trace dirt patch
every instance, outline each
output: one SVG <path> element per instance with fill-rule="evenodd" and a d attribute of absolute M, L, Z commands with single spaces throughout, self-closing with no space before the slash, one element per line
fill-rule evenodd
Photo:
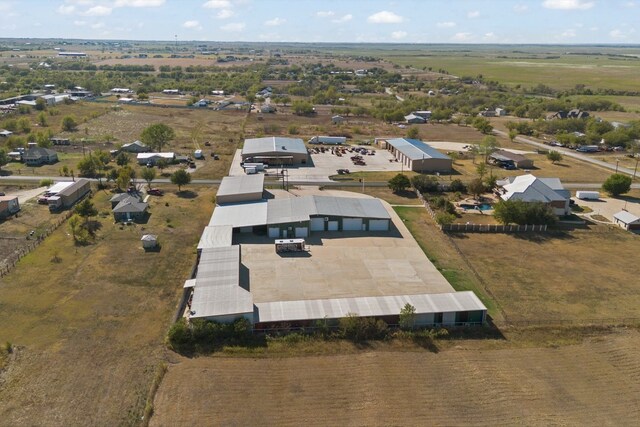
<path fill-rule="evenodd" d="M 634 424 L 640 416 L 638 396 L 640 392 L 640 358 L 637 349 L 640 344 L 640 333 L 631 331 L 588 340 L 581 344 L 552 348 L 466 349 L 463 341 L 456 348 L 435 354 L 424 351 L 362 351 L 357 354 L 282 358 L 211 358 L 183 359 L 169 368 L 155 400 L 155 414 L 151 420 L 151 426 L 216 424 L 221 425 L 247 425 L 259 420 L 262 425 L 472 425 L 547 425 L 552 424 L 573 425 Z"/>

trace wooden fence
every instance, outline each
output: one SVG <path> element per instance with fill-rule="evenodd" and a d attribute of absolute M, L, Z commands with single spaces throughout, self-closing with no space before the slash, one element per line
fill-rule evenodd
<path fill-rule="evenodd" d="M 43 231 L 36 237 L 30 240 L 27 240 L 26 244 L 22 245 L 8 256 L 4 260 L 0 261 L 0 278 L 8 274 L 16 265 L 21 259 L 32 251 L 41 243 L 73 214 L 73 211 L 67 211 L 60 214 L 56 221 L 49 227 Z"/>

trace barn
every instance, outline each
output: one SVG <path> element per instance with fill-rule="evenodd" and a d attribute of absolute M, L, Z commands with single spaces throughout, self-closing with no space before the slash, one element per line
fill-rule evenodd
<path fill-rule="evenodd" d="M 396 159 L 404 164 L 408 170 L 424 173 L 443 172 L 449 172 L 452 168 L 452 159 L 446 155 L 441 153 L 432 147 L 420 140 L 403 138 L 392 139 L 386 140 L 386 148 L 394 155 Z"/>
<path fill-rule="evenodd" d="M 252 138 L 244 140 L 244 145 L 242 149 L 242 158 L 243 162 L 262 163 L 272 165 L 287 165 L 306 164 L 308 161 L 308 152 L 303 140 L 298 138 L 276 137 L 266 137 L 262 138 Z"/>

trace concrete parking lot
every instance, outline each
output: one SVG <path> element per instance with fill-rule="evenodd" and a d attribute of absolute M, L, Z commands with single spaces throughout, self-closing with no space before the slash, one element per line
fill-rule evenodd
<path fill-rule="evenodd" d="M 334 154 L 330 150 L 323 153 L 311 154 L 311 163 L 307 165 L 301 165 L 287 168 L 290 181 L 301 181 L 316 182 L 320 183 L 329 181 L 329 176 L 337 174 L 337 169 L 349 169 L 350 172 L 367 171 L 400 171 L 404 168 L 399 162 L 395 162 L 394 157 L 386 150 L 376 150 L 376 155 L 366 155 L 362 156 L 366 164 L 363 166 L 354 165 L 350 158 L 359 153 L 352 153 L 348 152 L 340 157 Z M 244 175 L 244 171 L 240 165 L 241 159 L 241 150 L 237 150 L 230 169 L 229 175 L 232 176 Z M 275 166 L 272 172 L 276 172 Z"/>
<path fill-rule="evenodd" d="M 401 221 L 389 205 L 385 204 L 393 219 L 393 232 L 329 232 L 315 233 L 305 240 L 311 250 L 307 253 L 276 254 L 272 239 L 251 234 L 234 235 L 234 242 L 242 245 L 242 266 L 248 270 L 249 286 L 255 302 L 262 302 L 350 297 L 454 292 L 453 288 L 429 260 Z M 348 192 L 333 195 L 349 196 Z"/>
<path fill-rule="evenodd" d="M 613 223 L 613 216 L 624 209 L 637 216 L 640 216 L 640 199 L 634 198 L 617 199 L 613 198 L 602 197 L 598 200 L 580 200 L 574 197 L 573 199 L 578 205 L 588 207 L 594 211 L 586 215 L 588 216 L 597 215 L 603 216 Z"/>

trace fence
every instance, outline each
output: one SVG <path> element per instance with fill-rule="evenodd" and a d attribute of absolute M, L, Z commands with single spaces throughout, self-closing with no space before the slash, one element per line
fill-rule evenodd
<path fill-rule="evenodd" d="M 439 226 L 442 231 L 447 232 L 469 232 L 492 233 L 530 232 L 542 232 L 547 231 L 547 225 L 508 225 L 486 224 L 472 224 L 444 224 Z"/>
<path fill-rule="evenodd" d="M 26 244 L 20 247 L 0 262 L 0 278 L 8 274 L 16 265 L 21 259 L 32 251 L 41 243 L 73 214 L 73 211 L 66 211 L 60 215 L 54 223 L 49 227 L 40 233 L 37 237 L 32 240 L 28 240 Z"/>

